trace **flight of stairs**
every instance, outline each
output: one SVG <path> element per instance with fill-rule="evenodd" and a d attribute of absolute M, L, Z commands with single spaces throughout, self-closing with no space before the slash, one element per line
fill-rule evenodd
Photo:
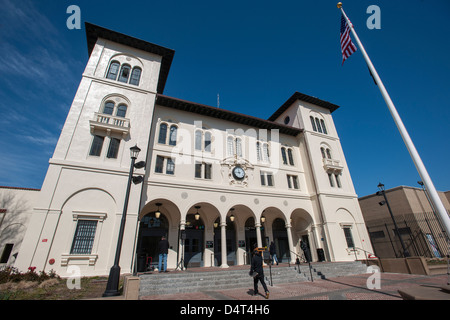
<path fill-rule="evenodd" d="M 186 271 L 181 271 L 162 273 L 140 274 L 140 289 L 139 296 L 143 296 L 191 292 L 206 291 L 214 291 L 233 288 L 246 287 L 252 284 L 249 274 L 249 267 L 244 267 L 237 269 L 225 269 L 212 271 L 187 269 Z M 312 263 L 310 272 L 308 264 L 300 264 L 300 271 L 297 266 L 293 265 L 289 266 L 274 266 L 270 268 L 267 266 L 263 269 L 267 285 L 274 284 L 309 281 L 312 273 L 313 280 L 338 277 L 342 276 L 366 273 L 366 266 L 360 262 L 336 262 L 334 263 Z"/>

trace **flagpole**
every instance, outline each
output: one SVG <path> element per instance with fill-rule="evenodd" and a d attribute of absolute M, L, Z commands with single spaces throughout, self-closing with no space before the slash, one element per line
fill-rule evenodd
<path fill-rule="evenodd" d="M 448 238 L 450 235 L 450 220 L 446 210 L 425 167 L 408 133 L 391 99 L 375 68 L 372 63 L 359 38 L 352 24 L 343 10 L 341 1 L 336 5 L 341 11 L 349 26 L 354 37 L 375 80 L 394 120 L 405 144 L 412 158 L 418 172 L 430 195 L 431 200 L 437 211 L 445 229 Z"/>

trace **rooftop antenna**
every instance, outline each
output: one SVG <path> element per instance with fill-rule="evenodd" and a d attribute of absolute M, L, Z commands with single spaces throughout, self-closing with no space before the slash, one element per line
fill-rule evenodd
<path fill-rule="evenodd" d="M 220 108 L 220 94 L 217 94 L 217 108 Z"/>

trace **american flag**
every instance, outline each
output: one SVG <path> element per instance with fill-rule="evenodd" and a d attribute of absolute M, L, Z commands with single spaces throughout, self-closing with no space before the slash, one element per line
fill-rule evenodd
<path fill-rule="evenodd" d="M 343 15 L 341 15 L 341 23 L 340 36 L 341 48 L 343 59 L 342 64 L 344 64 L 345 60 L 358 49 L 356 47 L 352 42 L 350 36 L 350 28 L 345 19 Z"/>

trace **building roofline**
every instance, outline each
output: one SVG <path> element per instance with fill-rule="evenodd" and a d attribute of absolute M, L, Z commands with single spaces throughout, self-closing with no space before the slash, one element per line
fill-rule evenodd
<path fill-rule="evenodd" d="M 339 106 L 331 103 L 299 92 L 295 92 L 273 115 L 267 120 L 272 121 L 274 121 L 280 117 L 282 113 L 283 113 L 297 100 L 299 100 L 313 104 L 330 110 L 330 112 L 333 112 L 339 108 L 341 108 Z"/>
<path fill-rule="evenodd" d="M 288 135 L 296 136 L 304 131 L 304 130 L 276 123 L 266 120 L 243 114 L 210 106 L 204 105 L 158 94 L 156 100 L 156 104 L 163 106 L 180 110 L 199 114 L 228 121 L 246 125 L 263 129 L 278 129 L 280 133 Z"/>
<path fill-rule="evenodd" d="M 94 48 L 98 38 L 101 38 L 142 50 L 162 57 L 159 79 L 157 89 L 157 93 L 163 93 L 175 52 L 174 50 L 170 49 L 133 37 L 114 31 L 86 22 L 85 23 L 87 44 L 89 56 L 90 56 Z"/>
<path fill-rule="evenodd" d="M 406 185 L 401 185 L 399 186 L 393 187 L 389 189 L 386 189 L 385 192 L 391 192 L 399 190 L 408 189 L 412 189 L 420 191 L 423 191 L 423 189 L 419 187 L 408 186 Z M 360 200 L 368 198 L 375 196 L 377 196 L 376 191 L 375 193 L 364 196 L 358 198 L 358 200 Z M 450 191 L 436 191 L 439 193 L 443 193 L 448 192 Z"/>
<path fill-rule="evenodd" d="M 0 185 L 0 189 L 9 189 L 16 190 L 33 191 L 41 191 L 41 189 L 29 188 L 17 187 L 1 186 Z"/>

